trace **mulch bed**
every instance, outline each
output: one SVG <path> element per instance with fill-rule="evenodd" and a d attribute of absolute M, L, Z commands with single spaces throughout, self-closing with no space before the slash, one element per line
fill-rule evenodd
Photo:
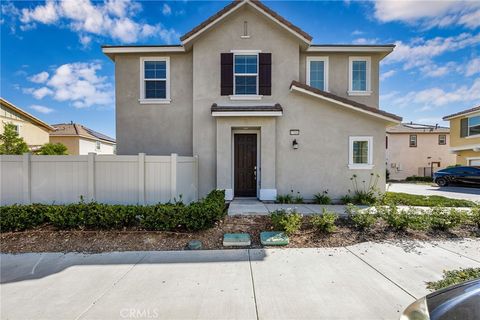
<path fill-rule="evenodd" d="M 224 233 L 243 232 L 249 233 L 252 238 L 252 248 L 261 248 L 259 237 L 260 231 L 273 230 L 268 216 L 229 216 L 218 222 L 212 229 L 199 232 L 169 232 L 163 231 L 121 230 L 104 231 L 98 230 L 81 230 L 59 231 L 48 225 L 28 231 L 0 233 L 0 253 L 48 252 L 86 252 L 91 253 L 117 251 L 184 250 L 189 240 L 200 240 L 203 244 L 203 249 L 225 249 L 222 244 Z M 318 233 L 309 223 L 305 216 L 302 229 L 290 237 L 290 243 L 287 247 L 293 248 L 316 247 L 334 247 L 345 246 L 368 241 L 417 240 L 432 240 L 459 239 L 467 237 L 480 237 L 480 230 L 474 226 L 466 225 L 447 232 L 437 231 L 409 231 L 400 232 L 389 229 L 381 220 L 370 231 L 360 231 L 349 226 L 345 220 L 339 220 L 337 224 L 337 230 L 331 234 Z"/>

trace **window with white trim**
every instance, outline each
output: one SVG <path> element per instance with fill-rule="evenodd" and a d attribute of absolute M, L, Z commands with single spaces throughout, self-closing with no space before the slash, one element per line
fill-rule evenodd
<path fill-rule="evenodd" d="M 324 91 L 328 91 L 328 57 L 307 57 L 306 62 L 306 83 L 310 86 Z"/>
<path fill-rule="evenodd" d="M 170 101 L 170 82 L 169 57 L 146 57 L 141 59 L 141 71 L 140 90 L 141 94 L 140 98 L 140 102 L 149 103 L 165 103 Z"/>
<path fill-rule="evenodd" d="M 441 145 L 446 145 L 446 135 L 444 134 L 442 134 L 438 136 L 438 144 Z"/>
<path fill-rule="evenodd" d="M 101 142 L 100 141 L 96 141 L 96 150 L 100 150 L 101 148 Z"/>
<path fill-rule="evenodd" d="M 369 95 L 371 92 L 371 57 L 349 57 L 349 91 L 348 89 L 350 95 Z"/>
<path fill-rule="evenodd" d="M 373 169 L 373 137 L 369 136 L 354 136 L 349 138 L 349 169 Z"/>
<path fill-rule="evenodd" d="M 417 135 L 410 135 L 409 138 L 409 147 L 417 147 Z"/>
<path fill-rule="evenodd" d="M 245 54 L 234 54 L 234 95 L 258 95 L 258 54 Z"/>
<path fill-rule="evenodd" d="M 475 116 L 468 118 L 468 136 L 476 135 L 480 135 L 480 116 Z"/>

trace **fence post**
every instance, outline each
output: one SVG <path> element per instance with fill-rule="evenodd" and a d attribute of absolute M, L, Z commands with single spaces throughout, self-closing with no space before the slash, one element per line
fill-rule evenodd
<path fill-rule="evenodd" d="M 194 197 L 195 197 L 194 201 L 198 201 L 199 193 L 199 182 L 198 184 L 199 178 L 198 179 L 199 175 L 198 169 L 199 167 L 199 162 L 198 164 L 199 159 L 198 155 L 195 155 L 194 158 L 194 178 L 193 176 L 194 181 L 195 193 Z"/>
<path fill-rule="evenodd" d="M 171 168 L 170 172 L 171 176 L 171 201 L 174 201 L 177 196 L 177 154 L 173 153 L 171 155 Z"/>
<path fill-rule="evenodd" d="M 30 204 L 31 202 L 31 157 L 30 153 L 24 153 L 23 156 L 23 204 Z"/>
<path fill-rule="evenodd" d="M 138 156 L 138 202 L 140 205 L 144 205 L 145 203 L 145 153 L 139 153 Z"/>
<path fill-rule="evenodd" d="M 95 153 L 88 153 L 88 159 L 87 170 L 88 174 L 87 178 L 88 188 L 88 201 L 94 201 L 95 199 Z"/>

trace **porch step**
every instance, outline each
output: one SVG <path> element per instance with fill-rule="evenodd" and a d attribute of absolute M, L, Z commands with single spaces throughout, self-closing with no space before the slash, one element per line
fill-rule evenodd
<path fill-rule="evenodd" d="M 251 244 L 251 239 L 249 234 L 247 233 L 227 233 L 225 234 L 224 235 L 223 242 L 223 246 L 229 247 L 236 246 L 250 246 Z"/>
<path fill-rule="evenodd" d="M 281 246 L 288 245 L 289 243 L 289 239 L 287 235 L 283 232 L 277 231 L 267 231 L 265 232 L 261 232 L 260 235 L 261 243 L 262 245 L 273 246 Z"/>

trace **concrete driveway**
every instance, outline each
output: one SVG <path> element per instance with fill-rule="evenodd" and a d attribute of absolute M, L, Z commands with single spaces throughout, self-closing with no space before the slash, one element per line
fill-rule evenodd
<path fill-rule="evenodd" d="M 94 254 L 58 253 L 1 255 L 1 319 L 240 319 L 397 319 L 407 305 L 427 293 L 424 282 L 441 279 L 442 270 L 463 267 L 480 267 L 480 240 L 463 240 L 459 242 L 432 242 L 364 243 L 348 247 L 313 249 L 250 249 L 207 251 L 135 252 Z"/>
<path fill-rule="evenodd" d="M 480 201 L 480 188 L 453 186 L 441 187 L 424 184 L 396 183 L 392 183 L 387 186 L 388 191 L 405 193 L 417 195 L 425 195 L 429 196 L 434 195 L 442 196 L 450 198 L 476 201 Z"/>

